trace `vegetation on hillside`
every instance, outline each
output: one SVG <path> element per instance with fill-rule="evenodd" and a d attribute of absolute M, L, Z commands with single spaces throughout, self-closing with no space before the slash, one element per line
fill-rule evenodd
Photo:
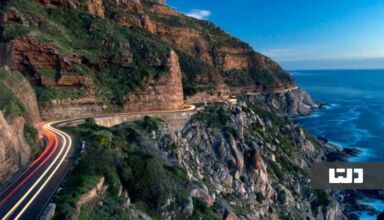
<path fill-rule="evenodd" d="M 117 24 L 110 20 L 91 15 L 88 12 L 57 7 L 44 7 L 34 1 L 8 0 L 5 8 L 17 10 L 29 19 L 28 24 L 23 25 L 13 21 L 9 21 L 4 24 L 1 36 L 1 41 L 6 42 L 18 37 L 29 35 L 33 35 L 43 42 L 53 45 L 61 56 L 75 56 L 81 59 L 81 63 L 73 63 L 68 70 L 61 71 L 49 70 L 35 70 L 40 74 L 56 80 L 60 75 L 77 75 L 90 77 L 96 83 L 96 92 L 100 99 L 108 105 L 121 106 L 125 95 L 129 92 L 144 86 L 144 77 L 151 76 L 157 78 L 167 70 L 167 59 L 170 51 L 169 47 L 144 30 L 128 28 Z M 45 101 L 55 98 L 78 98 L 83 91 L 68 91 L 68 89 L 57 89 L 50 87 L 43 87 L 37 83 L 38 96 L 40 101 Z M 34 23 L 35 18 L 42 19 L 40 24 Z"/>
<path fill-rule="evenodd" d="M 144 78 L 152 75 L 155 79 L 166 71 L 166 61 L 171 48 L 177 51 L 179 56 L 183 75 L 183 86 L 186 96 L 190 96 L 202 91 L 214 93 L 218 85 L 224 83 L 231 87 L 242 87 L 246 85 L 253 85 L 261 89 L 270 89 L 291 82 L 290 76 L 271 60 L 267 60 L 262 64 L 251 69 L 247 68 L 227 71 L 222 68 L 223 62 L 226 55 L 221 49 L 240 49 L 241 54 L 231 54 L 247 57 L 251 60 L 253 56 L 263 57 L 254 51 L 251 46 L 230 35 L 220 28 L 210 22 L 198 20 L 181 14 L 171 15 L 159 13 L 151 10 L 152 4 L 143 1 L 144 16 L 148 14 L 153 23 L 164 25 L 171 33 L 173 28 L 190 28 L 199 32 L 203 41 L 209 42 L 207 48 L 200 46 L 196 43 L 196 52 L 186 51 L 180 45 L 172 44 L 156 35 L 148 32 L 143 28 L 122 26 L 116 22 L 117 18 L 126 18 L 131 16 L 139 20 L 143 15 L 128 9 L 121 8 L 112 1 L 104 1 L 106 18 L 103 18 L 89 14 L 85 9 L 80 7 L 76 9 L 62 6 L 54 7 L 45 7 L 36 1 L 8 0 L 2 2 L 1 12 L 11 11 L 21 18 L 1 22 L 0 42 L 6 43 L 16 38 L 29 35 L 36 37 L 42 42 L 53 46 L 59 55 L 63 57 L 75 57 L 76 62 L 71 63 L 68 69 L 27 69 L 25 75 L 34 74 L 56 80 L 63 75 L 72 75 L 85 76 L 93 79 L 96 85 L 96 94 L 107 107 L 121 107 L 127 93 L 145 86 Z M 54 92 L 52 88 L 42 86 L 37 82 L 39 101 L 43 102 L 56 98 L 70 98 L 77 99 L 85 96 L 79 94 L 85 92 L 80 89 L 70 92 L 59 89 Z M 212 63 L 205 63 L 199 54 L 203 50 L 212 57 Z"/>
<path fill-rule="evenodd" d="M 8 121 L 11 121 L 16 118 L 22 116 L 25 111 L 25 107 L 21 101 L 16 97 L 8 87 L 9 78 L 10 76 L 4 69 L 0 69 L 0 110 Z"/>
<path fill-rule="evenodd" d="M 79 197 L 94 187 L 100 177 L 105 177 L 108 191 L 102 199 L 103 206 L 90 210 L 83 208 L 81 215 L 83 219 L 128 219 L 130 214 L 128 209 L 124 209 L 125 198 L 119 194 L 121 189 L 126 190 L 134 206 L 138 207 L 156 219 L 164 207 L 170 211 L 174 210 L 178 207 L 166 207 L 167 199 L 174 198 L 177 204 L 183 205 L 188 199 L 188 190 L 192 184 L 188 179 L 186 172 L 183 168 L 169 163 L 162 158 L 160 154 L 154 151 L 151 140 L 153 135 L 160 132 L 162 125 L 162 120 L 146 117 L 142 120 L 131 123 L 126 123 L 110 128 L 100 127 L 90 120 L 78 127 L 70 130 L 86 142 L 86 149 L 74 171 L 65 183 L 64 188 L 55 199 L 57 205 L 56 219 L 67 219 L 74 214 L 76 205 Z M 200 204 L 200 214 L 211 211 L 207 209 L 205 204 Z"/>

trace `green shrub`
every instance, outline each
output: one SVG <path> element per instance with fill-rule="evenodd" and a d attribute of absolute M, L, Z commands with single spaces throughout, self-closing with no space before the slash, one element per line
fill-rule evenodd
<path fill-rule="evenodd" d="M 81 64 L 74 64 L 68 69 L 57 74 L 43 69 L 39 74 L 54 79 L 60 75 L 84 75 L 93 79 L 96 85 L 96 94 L 104 104 L 112 110 L 121 108 L 124 102 L 124 98 L 127 94 L 143 87 L 144 77 L 152 77 L 156 79 L 168 71 L 167 61 L 170 50 L 169 46 L 161 42 L 158 38 L 144 30 L 126 28 L 110 20 L 100 18 L 82 10 L 77 10 L 61 7 L 43 7 L 38 3 L 31 1 L 12 0 L 7 2 L 7 6 L 3 8 L 16 8 L 28 18 L 37 16 L 42 19 L 37 27 L 33 22 L 26 27 L 11 21 L 4 23 L 3 38 L 6 40 L 11 40 L 18 36 L 23 36 L 32 30 L 38 39 L 55 47 L 61 55 L 75 54 L 81 57 Z M 37 95 L 40 102 L 45 102 L 53 99 L 78 98 L 83 97 L 82 91 L 78 90 L 61 89 L 38 87 Z M 128 61 L 121 63 L 121 56 L 128 56 Z M 129 62 L 129 55 L 129 51 L 133 59 Z"/>
<path fill-rule="evenodd" d="M 187 176 L 187 172 L 182 168 L 165 163 L 162 157 L 147 149 L 149 139 L 146 138 L 148 130 L 149 131 L 158 129 L 161 121 L 155 118 L 145 117 L 145 119 L 130 123 L 126 123 L 110 128 L 101 127 L 97 125 L 91 120 L 86 120 L 85 123 L 77 128 L 69 129 L 82 139 L 86 141 L 87 145 L 86 150 L 83 154 L 80 161 L 65 184 L 64 189 L 55 200 L 58 205 L 58 213 L 57 218 L 65 217 L 72 209 L 79 196 L 88 190 L 90 186 L 95 185 L 93 178 L 104 176 L 108 187 L 108 194 L 103 198 L 104 206 L 96 209 L 92 213 L 85 211 L 82 214 L 83 217 L 107 219 L 114 215 L 123 218 L 124 214 L 123 206 L 124 202 L 117 197 L 120 188 L 122 187 L 127 190 L 133 203 L 137 204 L 143 204 L 143 210 L 158 219 L 159 215 L 159 209 L 172 194 L 179 202 L 184 201 L 187 197 L 189 185 L 190 183 Z"/>
<path fill-rule="evenodd" d="M 24 36 L 28 33 L 30 32 L 30 28 L 14 23 L 10 24 L 6 24 L 3 32 L 2 33 L 2 37 L 3 41 L 7 42 L 17 37 Z"/>
<path fill-rule="evenodd" d="M 25 111 L 25 107 L 21 101 L 16 97 L 13 94 L 0 80 L 0 111 L 2 111 L 4 115 L 7 119 L 12 120 L 20 116 L 22 116 Z"/>
<path fill-rule="evenodd" d="M 217 109 L 218 108 L 207 108 L 202 111 L 198 112 L 197 114 L 192 117 L 194 117 L 198 120 L 207 123 L 207 126 L 211 127 L 220 128 L 225 128 L 225 125 L 229 122 L 230 118 L 229 114 L 225 109 L 221 108 Z"/>
<path fill-rule="evenodd" d="M 25 139 L 30 146 L 31 148 L 31 157 L 32 159 L 36 158 L 40 155 L 42 148 L 40 148 L 40 147 L 37 142 L 36 143 L 38 136 L 37 138 L 38 133 L 36 129 L 26 124 L 24 126 L 24 135 Z"/>
<path fill-rule="evenodd" d="M 67 87 L 69 88 L 50 86 L 46 87 L 35 87 L 36 92 L 37 100 L 42 103 L 47 102 L 53 99 L 77 99 L 82 98 L 86 96 L 86 94 L 85 90 L 73 88 Z"/>
<path fill-rule="evenodd" d="M 124 183 L 129 190 L 131 196 L 134 201 L 140 200 L 148 204 L 150 208 L 156 210 L 160 204 L 164 204 L 165 201 L 171 192 L 171 186 L 166 174 L 163 168 L 163 163 L 159 159 L 154 157 L 150 155 L 137 152 L 138 153 L 131 154 L 126 160 L 127 165 L 130 167 L 131 173 L 128 178 Z"/>
<path fill-rule="evenodd" d="M 326 192 L 322 190 L 314 190 L 314 197 L 312 203 L 311 202 L 312 207 L 318 207 L 320 206 L 327 207 L 330 203 L 331 202 L 330 195 Z"/>
<path fill-rule="evenodd" d="M 194 219 L 213 220 L 218 220 L 222 219 L 222 218 L 221 214 L 214 211 L 213 210 L 213 209 L 208 207 L 206 203 L 201 200 L 201 199 L 196 198 L 194 199 L 193 200 L 194 211 L 193 215 L 188 219 Z"/>

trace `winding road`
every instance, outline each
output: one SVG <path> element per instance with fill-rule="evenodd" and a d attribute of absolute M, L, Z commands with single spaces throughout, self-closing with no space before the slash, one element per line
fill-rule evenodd
<path fill-rule="evenodd" d="M 66 133 L 57 129 L 53 126 L 59 122 L 54 122 L 44 125 L 43 130 L 43 134 L 46 144 L 45 149 L 40 156 L 36 159 L 21 173 L 12 180 L 0 193 L 0 219 L 37 219 L 64 178 L 71 167 L 74 161 L 71 157 L 75 154 L 75 147 L 71 137 Z"/>
<path fill-rule="evenodd" d="M 76 145 L 70 135 L 56 128 L 58 126 L 70 122 L 83 120 L 84 118 L 76 119 L 47 123 L 43 127 L 43 134 L 46 147 L 39 157 L 32 162 L 24 171 L 19 174 L 8 184 L 0 191 L 0 220 L 11 219 L 38 219 L 49 202 L 52 197 L 56 192 L 65 177 L 75 162 Z M 132 115 L 137 114 L 144 115 L 148 113 L 171 113 L 191 111 L 196 107 L 190 105 L 182 110 L 170 111 L 144 112 L 113 114 L 116 115 Z M 108 114 L 91 117 L 94 118 L 100 118 L 112 116 Z"/>

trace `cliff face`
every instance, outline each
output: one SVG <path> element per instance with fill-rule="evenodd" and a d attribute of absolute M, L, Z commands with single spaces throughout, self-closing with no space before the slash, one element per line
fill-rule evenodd
<path fill-rule="evenodd" d="M 0 113 L 0 183 L 4 183 L 12 174 L 18 171 L 20 167 L 24 166 L 29 161 L 30 157 L 30 147 L 25 140 L 23 131 L 25 122 L 23 118 L 19 117 L 14 120 L 10 123 L 6 121 L 1 110 Z"/>
<path fill-rule="evenodd" d="M 170 50 L 178 55 L 183 93 L 189 101 L 206 101 L 225 100 L 232 94 L 239 94 L 247 92 L 270 93 L 295 87 L 295 83 L 281 67 L 269 58 L 256 52 L 247 44 L 229 35 L 212 23 L 187 17 L 168 7 L 165 1 L 159 0 L 98 0 L 72 1 L 37 0 L 25 2 L 18 0 L 7 0 L 1 10 L 1 64 L 22 72 L 37 89 L 37 95 L 44 118 L 65 116 L 66 108 L 70 112 L 77 112 L 81 115 L 90 114 L 94 111 L 149 110 L 162 110 L 180 107 L 181 86 L 173 84 L 179 82 L 180 75 L 168 70 Z M 168 73 L 167 77 L 161 74 Z"/>
<path fill-rule="evenodd" d="M 124 110 L 129 111 L 134 111 L 157 110 L 159 109 L 164 110 L 173 110 L 182 109 L 184 105 L 184 100 L 182 84 L 182 79 L 178 56 L 174 51 L 171 51 L 168 60 L 168 73 L 162 75 L 157 79 L 152 77 L 145 79 L 145 88 L 141 89 L 132 93 L 127 96 L 125 101 Z"/>
<path fill-rule="evenodd" d="M 45 119 L 70 117 L 89 115 L 105 111 L 118 111 L 165 110 L 182 108 L 183 103 L 182 78 L 178 57 L 171 47 L 146 31 L 126 28 L 130 24 L 136 24 L 145 28 L 150 32 L 154 26 L 148 16 L 143 16 L 144 4 L 163 6 L 166 1 L 137 1 L 129 0 L 125 1 L 103 0 L 75 1 L 54 1 L 46 0 L 29 2 L 25 5 L 20 0 L 8 0 L 2 10 L 2 29 L 0 53 L 2 55 L 1 64 L 21 72 L 26 76 L 36 89 L 42 115 Z M 17 29 L 16 35 L 12 30 Z M 54 14 L 59 16 L 50 16 Z"/>
<path fill-rule="evenodd" d="M 71 215 L 71 219 L 76 220 L 78 220 L 81 213 L 81 209 L 85 207 L 84 206 L 92 207 L 92 201 L 93 203 L 98 200 L 98 198 L 102 197 L 105 192 L 106 189 L 105 184 L 105 178 L 103 177 L 101 177 L 98 181 L 93 188 L 89 189 L 90 190 L 80 196 L 76 205 L 76 211 L 72 217 Z"/>
<path fill-rule="evenodd" d="M 315 109 L 319 108 L 319 104 L 313 101 L 311 97 L 304 91 L 297 88 L 289 90 L 280 92 L 263 94 L 250 94 L 242 96 L 241 99 L 245 100 L 249 102 L 253 102 L 266 107 L 267 108 L 271 109 L 280 115 L 287 116 L 301 116 L 310 115 L 313 111 Z"/>
<path fill-rule="evenodd" d="M 143 28 L 156 35 L 179 51 L 183 61 L 182 70 L 188 81 L 185 82 L 186 91 L 188 95 L 195 95 L 195 90 L 190 91 L 188 87 L 208 91 L 217 94 L 221 93 L 220 88 L 224 85 L 232 89 L 227 92 L 237 94 L 246 91 L 268 91 L 272 92 L 276 90 L 291 88 L 296 85 L 286 72 L 276 63 L 269 58 L 256 52 L 247 44 L 229 35 L 222 30 L 211 23 L 187 17 L 170 8 L 165 5 L 153 4 L 148 4 L 145 0 L 141 3 L 137 1 L 133 5 L 122 7 L 125 13 L 121 13 L 116 21 L 121 24 L 131 27 Z M 139 13 L 141 17 L 131 16 Z M 212 80 L 216 81 L 216 85 L 212 85 Z"/>
<path fill-rule="evenodd" d="M 163 5 L 151 5 L 145 4 L 143 11 L 147 14 L 152 24 L 151 32 L 157 35 L 166 42 L 172 45 L 180 51 L 183 61 L 182 69 L 188 80 L 186 86 L 197 87 L 206 91 L 210 88 L 210 93 L 221 94 L 220 88 L 224 85 L 230 88 L 229 93 L 236 94 L 244 92 L 267 91 L 272 92 L 276 90 L 291 88 L 295 87 L 295 84 L 288 74 L 276 63 L 269 58 L 256 52 L 247 44 L 229 35 L 219 28 L 210 22 L 202 21 L 187 17 Z M 198 65 L 203 67 L 197 69 L 192 65 Z M 216 86 L 211 84 L 212 80 L 216 82 Z M 186 90 L 192 95 L 196 92 Z"/>
<path fill-rule="evenodd" d="M 18 72 L 14 72 L 4 69 L 0 69 L 0 84 L 8 89 L 12 94 L 16 98 L 20 101 L 23 106 L 23 112 L 22 116 L 24 117 L 26 123 L 31 126 L 37 130 L 41 130 L 40 125 L 41 120 L 35 92 L 28 80 L 24 77 Z"/>
<path fill-rule="evenodd" d="M 7 59 L 0 65 L 6 65 L 21 72 L 26 73 L 25 75 L 30 79 L 32 83 L 37 84 L 42 84 L 43 76 L 38 71 L 47 70 L 56 70 L 58 71 L 67 69 L 70 63 L 64 63 L 64 61 L 59 55 L 55 48 L 48 44 L 40 42 L 36 37 L 30 36 L 25 37 L 16 38 L 8 43 L 6 45 L 3 49 L 2 53 Z"/>
<path fill-rule="evenodd" d="M 245 105 L 241 106 L 231 107 L 226 106 L 209 108 L 197 114 L 185 127 L 183 131 L 183 146 L 177 149 L 177 156 L 173 157 L 186 168 L 191 178 L 196 181 L 204 181 L 210 193 L 216 197 L 216 203 L 221 205 L 230 204 L 231 208 L 227 208 L 227 213 L 234 213 L 241 219 L 293 219 L 297 217 L 305 219 L 346 219 L 340 204 L 331 195 L 324 195 L 327 199 L 320 202 L 318 195 L 310 193 L 309 178 L 308 173 L 313 162 L 323 160 L 329 147 L 319 142 L 296 124 L 278 117 L 272 113 L 259 108 Z M 172 156 L 169 150 L 167 155 Z"/>
<path fill-rule="evenodd" d="M 89 185 L 89 180 L 95 177 L 105 176 L 105 180 L 108 190 L 93 203 L 92 209 L 81 209 L 81 215 L 91 219 L 107 219 L 112 217 L 122 219 L 158 218 L 163 219 L 318 219 L 336 220 L 346 219 L 345 210 L 332 194 L 324 191 L 313 191 L 310 187 L 309 173 L 312 162 L 325 160 L 327 153 L 335 149 L 311 136 L 296 124 L 251 104 L 241 106 L 211 105 L 191 118 L 180 133 L 173 133 L 163 121 L 148 117 L 138 121 L 118 125 L 110 128 L 100 127 L 90 121 L 76 128 L 87 143 L 86 150 L 80 163 L 72 175 L 56 201 L 58 203 L 57 218 L 62 218 L 76 212 L 76 207 L 70 205 L 79 202 L 78 192 L 84 192 L 83 187 Z M 108 165 L 100 167 L 99 160 L 109 161 Z"/>
<path fill-rule="evenodd" d="M 6 69 L 0 69 L 0 152 L 0 184 L 7 180 L 10 176 L 29 161 L 31 157 L 31 148 L 27 142 L 25 137 L 28 137 L 28 141 L 34 144 L 37 142 L 38 136 L 40 129 L 40 117 L 34 91 L 27 80 L 18 72 L 12 72 Z M 27 131 L 24 129 L 28 127 Z"/>

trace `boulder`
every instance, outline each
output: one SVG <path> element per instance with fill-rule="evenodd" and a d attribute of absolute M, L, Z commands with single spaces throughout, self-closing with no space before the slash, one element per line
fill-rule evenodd
<path fill-rule="evenodd" d="M 199 198 L 203 200 L 207 205 L 208 207 L 212 206 L 215 201 L 215 199 L 210 196 L 206 191 L 200 188 L 195 188 L 190 191 L 190 196 L 195 198 Z"/>

